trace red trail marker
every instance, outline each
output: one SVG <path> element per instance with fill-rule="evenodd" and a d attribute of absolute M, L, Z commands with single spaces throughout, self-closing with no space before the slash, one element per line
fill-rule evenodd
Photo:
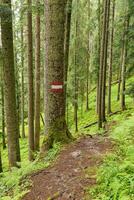
<path fill-rule="evenodd" d="M 57 81 L 55 81 L 51 83 L 50 82 L 51 88 L 50 90 L 52 91 L 50 92 L 61 93 L 63 92 L 63 82 Z"/>

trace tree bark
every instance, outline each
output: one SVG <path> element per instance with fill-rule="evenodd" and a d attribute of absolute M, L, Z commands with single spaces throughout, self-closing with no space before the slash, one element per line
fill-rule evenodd
<path fill-rule="evenodd" d="M 5 133 L 5 115 L 4 100 L 4 84 L 3 77 L 4 79 L 3 74 L 3 60 L 2 53 L 2 49 L 0 49 L 0 61 L 1 71 L 0 69 L 1 82 L 0 87 L 1 85 L 1 120 L 2 134 L 2 144 L 4 150 L 6 148 Z"/>
<path fill-rule="evenodd" d="M 8 150 L 9 166 L 12 167 L 17 166 L 17 161 L 20 161 L 20 156 L 19 141 L 17 113 L 16 100 L 15 81 L 15 72 L 14 61 L 13 42 L 12 19 L 11 0 L 2 0 L 3 6 L 3 11 L 1 17 L 1 25 L 2 43 L 4 62 L 4 84 L 5 94 L 4 92 L 5 98 L 5 103 L 6 123 L 7 132 L 8 144 Z"/>
<path fill-rule="evenodd" d="M 101 104 L 102 108 L 102 114 L 101 112 L 102 118 L 102 122 L 105 122 L 106 120 L 106 111 L 105 113 L 106 107 L 106 102 L 105 104 L 106 96 L 106 79 L 107 65 L 107 61 L 108 47 L 109 31 L 109 25 L 110 9 L 110 0 L 107 0 L 106 15 L 106 25 L 105 34 L 104 32 L 105 36 L 104 52 L 104 57 L 103 70 L 102 85 L 102 106 Z"/>
<path fill-rule="evenodd" d="M 102 89 L 103 83 L 102 85 L 103 77 L 103 72 L 104 58 L 105 48 L 106 34 L 105 36 L 106 29 L 106 25 L 107 9 L 107 0 L 104 0 L 103 7 L 103 18 L 102 31 L 101 44 L 100 59 L 99 77 L 99 89 L 98 93 L 99 91 L 98 100 L 98 128 L 102 128 Z"/>
<path fill-rule="evenodd" d="M 35 143 L 35 150 L 37 151 L 39 150 L 40 142 L 40 1 L 38 0 L 36 2 L 37 7 L 37 11 L 35 24 L 36 33 L 35 40 L 35 139 L 34 137 Z"/>
<path fill-rule="evenodd" d="M 90 14 L 91 11 L 90 6 L 90 2 L 91 4 L 90 0 L 88 0 L 88 23 L 89 23 L 88 27 L 89 25 L 88 30 L 88 40 L 87 49 L 88 53 L 87 56 L 88 54 L 87 61 L 87 76 L 86 79 L 87 77 L 86 84 L 86 111 L 90 110 L 89 109 L 89 74 L 90 60 L 90 18 L 91 12 Z"/>
<path fill-rule="evenodd" d="M 25 108 L 24 103 L 25 105 L 24 94 L 25 96 L 24 91 L 24 51 L 23 53 L 24 49 L 24 43 L 23 30 L 23 26 L 22 24 L 21 31 L 21 68 L 22 66 L 21 73 L 21 126 L 22 128 L 21 133 L 23 140 L 25 137 L 25 129 L 24 116 L 24 112 Z"/>
<path fill-rule="evenodd" d="M 34 160 L 34 154 L 33 156 L 34 146 L 34 98 L 33 81 L 33 50 L 32 33 L 32 2 L 31 0 L 27 0 L 28 8 L 27 18 L 28 26 L 28 44 L 28 126 L 29 148 L 29 160 L 32 161 Z"/>
<path fill-rule="evenodd" d="M 75 132 L 78 132 L 78 80 L 77 69 L 78 65 L 77 61 L 78 53 L 78 48 L 77 44 L 78 36 L 78 0 L 76 0 L 76 10 L 77 8 L 76 14 L 75 31 L 75 49 L 74 62 L 74 66 L 75 64 L 74 69 L 74 116 L 75 128 Z"/>
<path fill-rule="evenodd" d="M 99 78 L 100 74 L 101 58 L 101 54 L 102 38 L 103 26 L 104 10 L 104 1 L 106 0 L 98 0 L 98 49 L 97 47 L 98 53 L 98 67 L 97 82 L 97 92 L 96 99 L 97 97 L 96 102 L 96 112 L 99 116 L 99 88 L 100 90 L 99 85 L 100 81 Z"/>
<path fill-rule="evenodd" d="M 118 88 L 117 97 L 117 101 L 121 100 L 120 99 L 120 95 L 121 85 L 121 81 L 122 67 L 123 53 L 124 49 L 123 51 L 124 46 L 123 48 L 124 45 L 122 45 L 121 49 L 121 53 L 120 64 L 118 74 L 119 74 L 118 77 L 119 75 L 118 80 Z M 124 36 L 123 35 L 123 37 L 124 37 Z M 123 38 L 123 40 L 124 40 L 124 39 Z"/>
<path fill-rule="evenodd" d="M 1 149 L 1 145 L 0 147 L 0 173 L 4 172 L 3 171 L 2 164 L 2 160 Z"/>
<path fill-rule="evenodd" d="M 43 151 L 52 147 L 55 141 L 66 142 L 69 140 L 68 131 L 65 120 L 65 104 L 64 89 L 63 85 L 64 81 L 64 41 L 65 19 L 65 14 L 66 0 L 54 0 L 56 1 L 45 0 L 45 40 L 46 38 L 45 45 L 45 100 L 45 133 L 47 136 L 47 140 L 44 140 L 43 146 L 42 147 L 42 151 Z"/>
<path fill-rule="evenodd" d="M 2 117 L 2 141 L 3 149 L 7 148 L 6 147 L 5 133 L 5 114 L 4 101 L 4 89 L 3 82 L 2 80 L 1 91 L 1 96 L 2 102 L 1 100 L 2 106 L 2 111 L 1 109 Z"/>
<path fill-rule="evenodd" d="M 129 22 L 130 16 L 127 14 L 125 21 L 124 34 L 124 36 L 123 47 L 124 45 L 123 50 L 123 54 L 122 69 L 122 81 L 121 96 L 121 107 L 122 111 L 126 109 L 125 95 L 126 85 L 126 66 L 127 50 L 128 38 L 128 34 Z"/>
<path fill-rule="evenodd" d="M 101 4 L 100 0 L 98 0 L 98 43 L 97 41 L 98 45 L 98 61 L 97 76 L 97 88 L 96 92 L 97 90 L 96 99 L 96 112 L 98 115 L 98 112 L 99 108 L 98 110 L 99 104 L 99 72 L 100 62 L 100 58 L 101 44 L 101 26 L 102 22 L 101 11 Z"/>
<path fill-rule="evenodd" d="M 115 10 L 115 0 L 113 0 L 112 5 L 112 14 L 111 27 L 112 25 L 110 36 L 110 57 L 109 55 L 110 59 L 109 65 L 108 76 L 108 108 L 107 113 L 110 114 L 111 112 L 111 89 L 112 77 L 112 73 L 113 57 L 113 49 L 114 33 L 114 26 Z"/>
<path fill-rule="evenodd" d="M 64 62 L 65 67 L 63 68 L 65 68 L 64 77 L 65 81 L 64 79 L 65 95 L 65 108 L 67 105 L 66 106 L 67 92 L 67 84 L 68 70 L 69 54 L 70 39 L 71 25 L 72 8 L 72 0 L 67 0 L 67 4 L 66 7 L 67 11 L 66 12 L 65 27 L 65 37 L 64 48 L 64 52 L 65 64 Z"/>
<path fill-rule="evenodd" d="M 20 134 L 20 108 L 21 110 L 20 105 L 20 90 L 19 75 L 18 60 L 17 56 L 18 58 L 18 53 L 16 48 L 14 48 L 15 56 L 14 61 L 15 59 L 15 77 L 16 81 L 15 79 L 16 83 L 16 98 L 17 112 L 18 126 L 19 134 L 18 132 L 19 135 L 19 139 L 21 137 Z M 17 43 L 18 32 L 17 34 L 16 32 L 16 36 L 14 33 L 15 43 Z"/>

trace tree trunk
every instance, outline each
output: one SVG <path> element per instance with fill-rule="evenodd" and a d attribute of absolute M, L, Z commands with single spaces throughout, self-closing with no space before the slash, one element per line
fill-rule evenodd
<path fill-rule="evenodd" d="M 75 132 L 78 132 L 78 77 L 77 72 L 78 62 L 77 64 L 78 50 L 77 44 L 78 36 L 78 0 L 76 0 L 76 10 L 77 8 L 76 14 L 76 18 L 75 27 L 76 25 L 75 29 L 76 33 L 75 34 L 75 48 L 74 63 L 75 67 L 74 68 L 74 77 L 75 75 L 74 80 L 74 116 L 75 128 Z"/>
<path fill-rule="evenodd" d="M 12 19 L 11 0 L 2 0 L 2 3 L 6 6 L 3 6 L 4 11 L 2 15 L 1 16 L 1 25 L 2 43 L 4 62 L 4 82 L 5 94 L 4 92 L 5 98 L 5 105 L 6 119 L 6 123 L 8 142 L 8 154 L 10 168 L 11 167 L 17 166 L 17 161 L 20 161 L 20 156 L 19 141 L 17 113 L 16 101 L 15 82 L 15 72 L 14 61 L 13 42 Z"/>
<path fill-rule="evenodd" d="M 97 74 L 97 88 L 96 92 L 97 90 L 96 99 L 96 112 L 98 115 L 99 105 L 99 74 L 100 60 L 101 45 L 101 34 L 102 30 L 101 32 L 102 22 L 102 10 L 104 9 L 101 9 L 101 2 L 102 1 L 98 0 L 98 40 L 97 44 L 98 48 L 97 46 L 98 52 L 98 59 L 97 57 L 98 62 L 96 63 L 98 63 Z"/>
<path fill-rule="evenodd" d="M 91 13 L 89 12 L 91 12 L 90 5 L 90 0 L 88 0 L 88 21 L 89 25 L 88 30 L 88 40 L 87 49 L 88 53 L 87 56 L 88 54 L 87 63 L 87 76 L 86 79 L 87 77 L 86 84 L 86 111 L 90 110 L 89 109 L 89 73 L 90 59 L 90 17 Z"/>
<path fill-rule="evenodd" d="M 32 2 L 31 0 L 27 0 L 28 8 L 27 18 L 28 24 L 28 126 L 29 148 L 29 160 L 32 161 L 33 161 L 34 157 L 33 153 L 34 149 L 34 98 L 33 81 L 33 51 L 32 34 Z"/>
<path fill-rule="evenodd" d="M 67 98 L 66 100 L 66 118 L 67 124 L 69 127 L 69 103 Z"/>
<path fill-rule="evenodd" d="M 18 126 L 19 134 L 18 132 L 19 136 L 19 139 L 21 137 L 20 134 L 20 94 L 19 79 L 19 72 L 17 71 L 19 71 L 18 67 L 18 63 L 17 58 L 18 60 L 17 56 L 18 52 L 17 54 L 17 50 L 18 49 L 14 48 L 15 56 L 15 60 L 14 58 L 15 62 L 15 71 L 16 85 L 16 98 L 17 112 Z M 16 33 L 15 39 L 17 40 L 17 35 Z"/>
<path fill-rule="evenodd" d="M 37 1 L 36 3 L 37 7 L 36 21 L 35 24 L 36 28 L 34 29 L 36 29 L 35 44 L 35 145 L 34 143 L 35 147 L 36 152 L 37 151 L 39 150 L 40 138 L 40 1 L 38 0 Z"/>
<path fill-rule="evenodd" d="M 121 85 L 121 81 L 122 67 L 123 54 L 124 48 L 123 50 L 124 46 L 125 45 L 122 45 L 121 52 L 120 64 L 118 74 L 119 74 L 118 77 L 118 88 L 117 97 L 117 101 L 121 100 L 120 99 L 120 95 Z M 124 37 L 124 36 L 123 35 L 123 37 Z M 124 38 L 123 39 L 124 41 Z"/>
<path fill-rule="evenodd" d="M 109 24 L 110 8 L 110 0 L 107 0 L 106 15 L 106 27 L 105 31 L 104 35 L 105 33 L 105 37 L 104 52 L 104 57 L 103 70 L 102 85 L 102 114 L 101 112 L 102 118 L 102 122 L 105 122 L 106 120 L 105 111 L 106 105 L 105 101 L 106 97 L 106 79 L 107 65 L 107 61 L 108 45 L 109 28 Z"/>
<path fill-rule="evenodd" d="M 123 45 L 124 43 L 123 47 L 124 46 L 123 50 L 123 54 L 122 69 L 122 81 L 121 96 L 121 107 L 122 111 L 126 109 L 125 97 L 126 83 L 126 66 L 127 50 L 128 39 L 128 35 L 129 21 L 130 17 L 127 13 L 128 17 L 127 15 L 125 21 L 124 34 L 124 38 Z"/>
<path fill-rule="evenodd" d="M 21 31 L 21 68 L 22 66 L 21 73 L 21 126 L 22 128 L 21 133 L 23 140 L 25 137 L 25 130 L 24 115 L 24 108 L 25 110 L 24 102 L 25 104 L 24 99 L 24 94 L 25 96 L 24 91 L 24 51 L 23 53 L 24 49 L 24 43 L 23 30 L 23 26 L 22 24 Z"/>
<path fill-rule="evenodd" d="M 0 147 L 0 173 L 4 172 L 3 171 L 2 164 L 2 160 L 1 149 L 1 145 Z"/>
<path fill-rule="evenodd" d="M 81 119 L 83 116 L 83 112 L 84 98 L 84 84 L 81 80 L 80 86 L 80 90 L 81 102 Z"/>
<path fill-rule="evenodd" d="M 66 0 L 57 0 L 53 1 L 45 0 L 45 39 L 46 37 L 45 46 L 45 101 L 45 133 L 48 137 L 47 141 L 44 141 L 44 143 L 42 147 L 42 151 L 52 147 L 54 142 L 56 141 L 64 142 L 68 142 L 68 131 L 65 120 L 65 104 L 64 89 L 63 85 L 64 81 L 64 42 L 65 18 L 65 14 Z"/>
<path fill-rule="evenodd" d="M 115 9 L 115 0 L 113 0 L 112 5 L 112 16 L 111 25 L 112 25 L 110 37 L 110 60 L 108 74 L 108 108 L 107 113 L 110 114 L 111 112 L 111 89 L 112 77 L 112 73 L 113 57 L 113 49 L 114 33 L 114 25 Z"/>
<path fill-rule="evenodd" d="M 3 149 L 7 148 L 6 147 L 5 134 L 5 114 L 4 101 L 4 87 L 2 82 L 1 89 L 1 96 L 2 102 L 1 100 L 2 106 L 2 111 L 1 109 L 2 117 L 2 141 Z"/>
<path fill-rule="evenodd" d="M 86 76 L 87 74 L 86 79 L 86 111 L 89 111 L 89 70 L 90 60 L 89 59 L 91 58 L 88 57 L 87 59 L 87 66 L 86 73 L 87 71 Z M 89 53 L 90 54 L 89 52 L 88 54 L 89 57 L 90 56 Z M 88 51 L 90 51 L 89 48 Z"/>
<path fill-rule="evenodd" d="M 90 63 L 89 58 L 87 58 L 87 75 L 86 79 L 87 77 L 86 83 L 87 81 L 86 86 L 86 111 L 90 110 L 89 109 L 89 64 L 90 66 L 89 61 Z M 88 55 L 89 57 L 89 54 Z"/>
<path fill-rule="evenodd" d="M 102 88 L 103 84 L 102 86 L 103 76 L 103 72 L 104 58 L 105 48 L 106 34 L 105 36 L 106 29 L 106 25 L 107 9 L 107 0 L 104 0 L 103 7 L 103 20 L 102 31 L 101 44 L 100 59 L 99 77 L 99 88 L 98 93 L 99 91 L 98 98 L 98 127 L 101 128 L 102 128 Z"/>
<path fill-rule="evenodd" d="M 64 79 L 65 95 L 65 108 L 67 105 L 66 106 L 67 92 L 67 84 L 68 70 L 69 54 L 70 38 L 71 27 L 71 23 L 72 7 L 72 0 L 67 0 L 67 4 L 66 9 L 67 9 L 66 13 L 65 26 L 65 37 L 64 48 L 64 52 L 65 64 L 64 62 L 65 67 L 63 68 L 65 68 L 64 77 L 65 81 Z"/>
<path fill-rule="evenodd" d="M 3 62 L 2 55 L 2 51 L 0 48 L 0 64 L 1 68 L 0 72 L 1 78 L 1 85 L 0 83 L 1 87 L 1 120 L 2 124 L 1 122 L 2 132 L 2 144 L 4 150 L 6 148 L 5 133 L 5 115 L 4 100 L 4 88 L 3 73 Z"/>

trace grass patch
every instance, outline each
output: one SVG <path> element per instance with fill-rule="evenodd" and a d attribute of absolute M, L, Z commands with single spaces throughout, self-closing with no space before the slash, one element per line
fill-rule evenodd
<path fill-rule="evenodd" d="M 97 175 L 97 186 L 95 186 L 92 190 L 88 189 L 89 194 L 92 195 L 92 199 L 97 200 L 133 200 L 134 198 L 134 113 L 133 115 L 125 120 L 120 121 L 120 122 L 115 129 L 111 132 L 110 137 L 112 139 L 113 139 L 116 145 L 114 153 L 111 153 L 105 157 L 103 165 L 99 168 Z M 121 117 L 124 117 L 124 113 L 123 116 Z"/>

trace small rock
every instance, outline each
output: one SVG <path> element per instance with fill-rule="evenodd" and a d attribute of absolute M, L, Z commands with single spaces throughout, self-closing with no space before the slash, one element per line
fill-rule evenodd
<path fill-rule="evenodd" d="M 77 157 L 81 156 L 82 152 L 79 150 L 77 151 L 71 153 L 71 154 L 73 158 L 77 158 Z"/>
<path fill-rule="evenodd" d="M 75 171 L 73 172 L 77 173 L 81 170 L 78 168 L 73 170 Z"/>

